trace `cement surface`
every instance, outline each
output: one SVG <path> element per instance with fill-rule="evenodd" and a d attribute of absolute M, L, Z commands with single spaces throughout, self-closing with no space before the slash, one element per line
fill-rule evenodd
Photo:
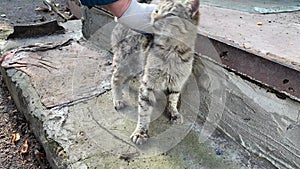
<path fill-rule="evenodd" d="M 12 46 L 7 45 L 5 51 L 16 47 L 38 42 L 56 42 L 53 44 L 60 44 L 71 38 L 75 39 L 71 43 L 51 50 L 34 52 L 29 51 L 14 53 L 12 58 L 8 59 L 6 63 L 11 63 L 9 67 L 1 67 L 1 72 L 4 76 L 5 80 L 19 110 L 24 113 L 30 124 L 32 130 L 44 146 L 48 158 L 53 168 L 193 168 L 262 168 L 271 169 L 275 167 L 270 163 L 250 153 L 218 131 L 215 124 L 211 126 L 201 120 L 207 116 L 208 121 L 215 123 L 222 115 L 226 98 L 226 87 L 228 76 L 235 76 L 230 74 L 225 74 L 222 68 L 215 68 L 215 65 L 205 58 L 197 62 L 194 72 L 201 99 L 189 100 L 185 103 L 199 102 L 201 107 L 193 107 L 191 117 L 191 122 L 186 125 L 178 126 L 171 125 L 166 117 L 162 116 L 153 121 L 150 133 L 153 137 L 145 147 L 137 146 L 130 142 L 129 137 L 135 126 L 135 122 L 131 119 L 125 118 L 124 114 L 116 112 L 113 108 L 110 90 L 111 61 L 112 55 L 107 51 L 94 46 L 83 39 L 76 39 L 76 37 L 82 37 L 77 29 L 77 34 L 72 31 L 68 34 L 39 39 L 17 40 L 8 42 Z M 70 30 L 67 26 L 81 28 L 80 22 L 66 23 L 66 30 Z M 189 93 L 194 86 L 185 88 L 187 96 L 194 96 Z M 35 63 L 20 67 L 14 67 L 21 63 Z M 293 121 L 294 115 L 286 120 Z M 162 137 L 161 142 L 156 142 Z M 291 136 L 290 140 L 295 141 Z M 188 106 L 183 109 L 188 110 Z M 165 144 L 167 140 L 169 144 Z"/>

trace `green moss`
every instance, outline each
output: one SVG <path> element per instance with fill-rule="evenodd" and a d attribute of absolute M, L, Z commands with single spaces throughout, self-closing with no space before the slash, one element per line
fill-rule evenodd
<path fill-rule="evenodd" d="M 179 162 L 179 160 L 181 160 L 187 168 L 197 168 L 201 167 L 217 169 L 229 169 L 233 167 L 228 165 L 224 163 L 221 156 L 216 155 L 215 151 L 207 144 L 209 143 L 199 143 L 199 136 L 195 131 L 191 131 L 185 138 L 182 142 L 169 152 L 169 155 L 173 156 L 177 156 Z"/>
<path fill-rule="evenodd" d="M 145 158 L 138 158 L 128 161 L 122 160 L 117 157 L 113 155 L 105 154 L 99 155 L 101 156 L 91 158 L 84 161 L 82 161 L 90 167 L 88 168 L 98 168 L 105 169 L 118 168 L 143 169 L 180 169 L 184 168 L 184 164 L 179 162 L 182 162 L 176 158 L 166 155 L 161 155 L 153 157 Z"/>
<path fill-rule="evenodd" d="M 206 143 L 199 143 L 198 138 L 198 134 L 193 131 L 188 134 L 184 140 L 170 151 L 161 155 L 145 158 L 134 158 L 128 161 L 118 158 L 118 156 L 113 154 L 103 153 L 95 157 L 90 158 L 83 161 L 89 168 L 99 168 L 103 169 L 120 168 L 141 169 L 139 168 L 148 169 L 170 169 L 197 168 L 220 169 L 231 169 L 236 167 L 224 163 L 221 156 L 216 155 L 214 150 Z"/>

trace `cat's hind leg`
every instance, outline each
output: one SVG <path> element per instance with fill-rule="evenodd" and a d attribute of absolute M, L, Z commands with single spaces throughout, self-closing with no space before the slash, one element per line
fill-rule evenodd
<path fill-rule="evenodd" d="M 182 124 L 183 122 L 183 117 L 179 112 L 177 107 L 178 107 L 180 95 L 180 92 L 174 91 L 170 92 L 169 91 L 168 100 L 168 111 L 170 114 L 170 118 L 171 122 L 175 123 L 176 124 Z"/>

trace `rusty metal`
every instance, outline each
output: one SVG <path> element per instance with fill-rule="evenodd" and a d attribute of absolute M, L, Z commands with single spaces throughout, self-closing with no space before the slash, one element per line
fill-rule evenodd
<path fill-rule="evenodd" d="M 290 96 L 291 98 L 300 101 L 300 71 L 290 68 L 285 65 L 266 59 L 262 57 L 224 43 L 211 38 L 208 39 L 212 44 L 214 48 L 217 52 L 222 63 L 225 67 L 237 73 L 254 81 L 262 84 L 270 88 L 275 90 L 276 95 L 280 98 L 284 99 L 286 96 Z"/>
<path fill-rule="evenodd" d="M 22 38 L 30 38 L 43 36 L 47 36 L 53 34 L 55 34 L 64 33 L 65 29 L 61 26 L 58 24 L 57 20 L 51 20 L 51 21 L 40 23 L 34 24 L 30 24 L 16 25 L 13 27 L 14 31 L 13 33 L 9 35 L 7 39 Z"/>

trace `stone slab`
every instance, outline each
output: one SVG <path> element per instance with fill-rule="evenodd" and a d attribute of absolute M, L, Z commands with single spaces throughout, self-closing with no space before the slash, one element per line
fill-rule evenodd
<path fill-rule="evenodd" d="M 111 55 L 105 51 L 95 51 L 81 45 L 77 42 L 72 40 L 67 45 L 56 44 L 50 45 L 57 49 L 42 51 L 19 51 L 18 48 L 15 52 L 11 53 L 4 58 L 5 60 L 2 64 L 3 67 L 17 68 L 17 69 L 21 70 L 31 77 L 31 82 L 41 97 L 41 101 L 47 108 L 72 102 L 85 98 L 91 97 L 103 93 L 103 86 L 109 85 L 111 68 Z M 16 60 L 8 57 L 17 57 L 21 59 Z M 41 50 L 39 45 L 36 50 Z M 48 78 L 52 80 L 44 80 Z"/>

